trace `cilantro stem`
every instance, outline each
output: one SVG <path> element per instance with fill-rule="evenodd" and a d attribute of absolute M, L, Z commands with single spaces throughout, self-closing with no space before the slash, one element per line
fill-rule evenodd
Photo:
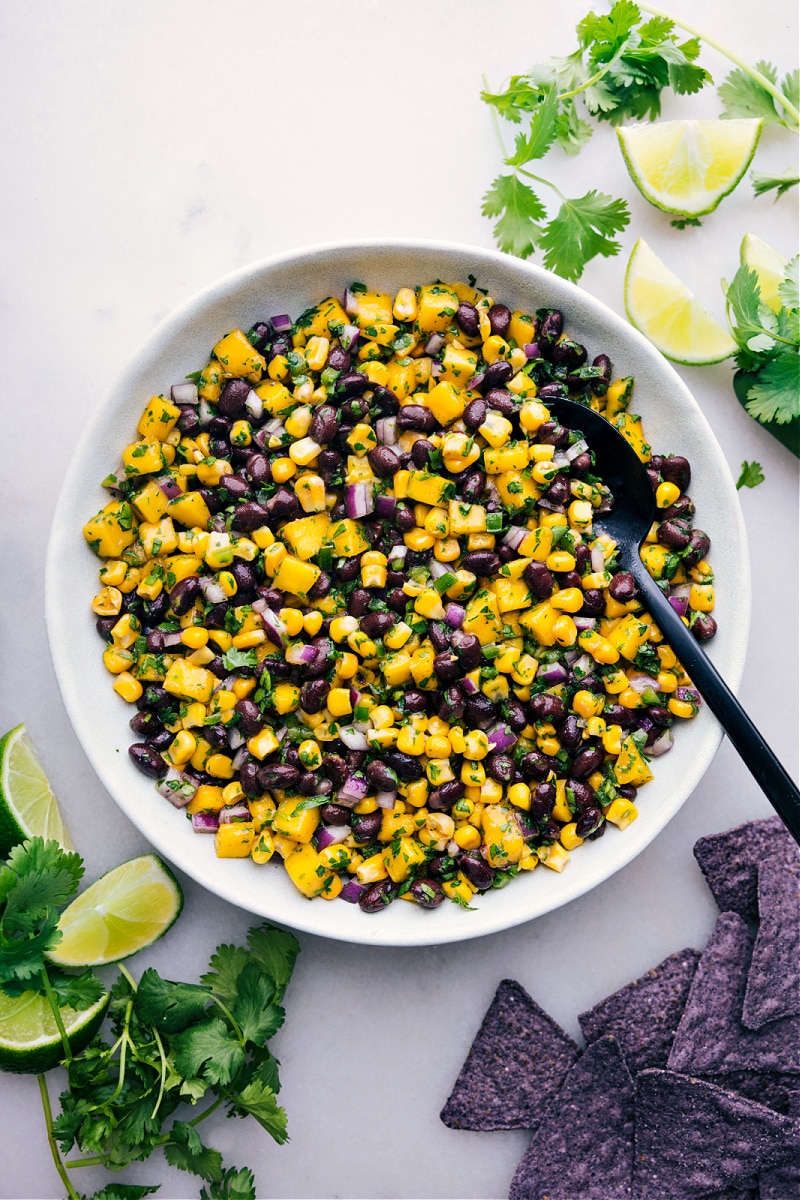
<path fill-rule="evenodd" d="M 591 77 L 579 86 L 571 91 L 558 94 L 558 99 L 561 100 L 571 99 L 581 94 L 589 88 L 601 80 L 608 71 L 612 65 L 615 65 L 619 55 L 616 55 Z"/>
<path fill-rule="evenodd" d="M 44 1074 L 39 1074 L 37 1077 L 45 1120 L 48 1142 L 55 1167 L 66 1189 L 69 1200 L 80 1200 L 78 1194 L 73 1186 L 68 1174 L 52 1131 L 53 1120 L 46 1078 Z"/>
<path fill-rule="evenodd" d="M 155 1119 L 157 1114 L 163 1097 L 166 1077 L 167 1065 L 167 1061 L 166 1056 L 161 1038 L 157 1030 L 153 1027 L 153 1034 L 159 1050 L 160 1058 L 160 1071 L 159 1090 L 155 1105 L 151 1114 L 151 1120 Z"/>
<path fill-rule="evenodd" d="M 237 1037 L 243 1047 L 245 1046 L 246 1040 L 237 1022 L 228 1008 L 218 997 L 214 996 L 214 1001 L 222 1011 L 230 1022 Z"/>
<path fill-rule="evenodd" d="M 697 37 L 707 45 L 727 58 L 768 92 L 778 103 L 797 126 L 800 126 L 800 112 L 771 80 L 716 40 L 689 23 L 677 19 L 671 14 L 654 6 L 639 3 L 637 7 L 653 16 L 668 20 L 686 32 Z"/>
<path fill-rule="evenodd" d="M 520 166 L 508 163 L 508 153 L 503 139 L 497 114 L 493 106 L 490 106 L 490 112 L 496 137 L 502 153 L 503 160 L 515 174 L 521 174 L 534 181 L 550 188 L 563 200 L 565 200 L 563 193 L 551 181 L 536 175 Z M 488 91 L 489 86 L 486 76 L 482 75 L 482 80 L 484 87 L 484 91 Z M 226 1010 L 226 1015 L 231 1016 Z"/>
<path fill-rule="evenodd" d="M 57 998 L 49 978 L 46 967 L 42 965 L 41 975 L 46 997 L 58 1030 L 64 1053 L 64 1060 L 71 1061 L 73 1057 Z"/>
<path fill-rule="evenodd" d="M 513 167 L 512 169 L 519 173 L 524 175 L 532 180 L 548 187 L 555 192 L 560 197 L 563 202 L 567 199 L 557 186 L 550 181 L 542 177 L 536 175 L 522 167 Z"/>

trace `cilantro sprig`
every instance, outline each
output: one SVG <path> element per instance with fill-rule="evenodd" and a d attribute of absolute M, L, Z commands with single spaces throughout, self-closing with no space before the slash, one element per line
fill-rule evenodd
<path fill-rule="evenodd" d="M 49 964 L 46 956 L 59 942 L 58 915 L 76 893 L 85 868 L 79 855 L 35 837 L 14 848 L 0 871 L 0 991 L 14 997 L 33 990 L 47 997 L 62 1037 L 68 1086 L 60 1095 L 61 1111 L 53 1120 L 45 1075 L 38 1078 L 54 1163 L 71 1200 L 80 1200 L 67 1169 L 99 1164 L 114 1173 L 160 1149 L 170 1164 L 205 1181 L 200 1200 L 255 1200 L 255 1180 L 249 1168 L 225 1167 L 220 1152 L 204 1143 L 197 1127 L 220 1107 L 231 1117 L 252 1117 L 279 1144 L 287 1141 L 286 1113 L 276 1100 L 280 1087 L 277 1061 L 268 1044 L 286 1017 L 282 1003 L 300 946 L 291 934 L 265 924 L 249 929 L 246 946 L 219 945 L 199 983 L 170 981 L 148 967 L 137 982 L 123 963 L 110 990 L 107 1016 L 110 1038 L 98 1034 L 83 1050 L 73 1055 L 64 1030 L 61 1007 L 86 1008 L 104 996 L 104 986 L 91 970 L 73 974 Z M 96 1192 L 92 1200 L 139 1200 L 158 1191 L 157 1187 L 113 1183 Z M 80 1156 L 65 1162 L 62 1156 L 75 1148 Z"/>
<path fill-rule="evenodd" d="M 616 255 L 621 247 L 615 236 L 625 229 L 631 217 L 626 202 L 593 189 L 580 197 L 566 198 L 553 181 L 528 169 L 555 149 L 576 156 L 592 135 L 596 123 L 605 122 L 616 126 L 628 120 L 654 120 L 660 115 L 663 92 L 690 96 L 714 81 L 708 71 L 697 62 L 703 43 L 725 55 L 736 67 L 719 89 L 725 117 L 755 116 L 797 132 L 800 127 L 798 108 L 798 72 L 792 72 L 778 85 L 776 68 L 764 61 L 752 68 L 709 36 L 649 5 L 617 0 L 606 15 L 589 12 L 576 26 L 577 47 L 571 54 L 534 66 L 527 74 L 512 76 L 502 91 L 490 91 L 485 81 L 482 99 L 492 108 L 506 171 L 497 176 L 483 198 L 482 214 L 496 219 L 492 232 L 501 250 L 525 258 L 541 250 L 547 268 L 575 281 L 594 257 Z M 797 173 L 789 170 L 778 176 L 752 175 L 756 195 L 774 191 L 777 198 L 798 182 Z M 504 145 L 500 120 L 516 127 L 513 153 Z M 555 196 L 559 206 L 554 214 L 540 194 L 542 187 Z"/>
<path fill-rule="evenodd" d="M 798 284 L 798 256 L 787 264 L 779 292 L 779 306 L 777 312 L 762 302 L 757 273 L 746 265 L 740 266 L 729 285 L 725 285 L 729 325 L 738 349 L 734 359 L 738 369 L 734 377 L 734 391 L 748 413 L 800 457 L 800 298 Z"/>

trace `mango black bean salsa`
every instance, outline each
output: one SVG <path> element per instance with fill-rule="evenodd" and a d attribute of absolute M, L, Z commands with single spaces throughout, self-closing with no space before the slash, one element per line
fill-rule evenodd
<path fill-rule="evenodd" d="M 547 399 L 567 395 L 605 415 L 630 442 L 652 476 L 659 516 L 642 549 L 643 560 L 698 639 L 709 639 L 716 629 L 708 536 L 693 525 L 689 462 L 680 455 L 653 455 L 630 404 L 635 381 L 614 377 L 611 362 L 570 338 L 559 310 L 513 311 L 470 282 L 403 287 L 393 296 L 353 282 L 341 299 L 327 297 L 295 319 L 283 314 L 222 335 L 202 370 L 148 400 L 120 467 L 103 481 L 112 498 L 84 527 L 85 539 L 102 561 L 93 607 L 115 693 L 133 707 L 131 759 L 200 834 L 210 834 L 218 857 L 280 862 L 303 896 L 344 899 L 373 914 L 398 897 L 432 909 L 446 898 L 468 908 L 476 895 L 541 866 L 560 873 L 577 847 L 637 819 L 637 791 L 652 778 L 650 760 L 671 748 L 673 724 L 696 715 L 700 698 L 643 606 L 630 574 L 618 569 L 615 543 L 594 525 L 614 503 L 581 436 L 552 420 Z"/>

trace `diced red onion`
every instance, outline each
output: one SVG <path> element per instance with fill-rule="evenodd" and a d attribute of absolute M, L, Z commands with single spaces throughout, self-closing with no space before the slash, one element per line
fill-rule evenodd
<path fill-rule="evenodd" d="M 261 597 L 258 597 L 251 602 L 251 608 L 261 616 L 269 606 L 266 600 Z"/>
<path fill-rule="evenodd" d="M 452 857 L 456 857 L 462 853 L 461 848 L 455 840 L 451 839 L 448 843 L 446 849 L 446 853 Z"/>
<path fill-rule="evenodd" d="M 384 445 L 389 446 L 395 445 L 398 441 L 397 420 L 396 416 L 390 416 L 378 419 L 375 426 L 376 435 L 379 442 Z"/>
<path fill-rule="evenodd" d="M 288 726 L 283 726 L 274 731 L 275 736 L 280 744 L 285 737 L 288 730 Z"/>
<path fill-rule="evenodd" d="M 221 533 L 226 532 L 226 518 L 224 513 L 217 513 L 212 519 L 209 529 L 214 532 Z"/>
<path fill-rule="evenodd" d="M 433 332 L 430 336 L 425 344 L 425 353 L 432 356 L 438 354 L 444 345 L 445 339 L 444 334 L 440 332 Z"/>
<path fill-rule="evenodd" d="M 215 834 L 219 826 L 219 820 L 217 814 L 213 812 L 198 812 L 190 815 L 194 833 L 203 834 Z"/>
<path fill-rule="evenodd" d="M 240 770 L 249 757 L 249 752 L 245 743 L 237 748 L 232 760 L 232 764 L 235 770 Z"/>
<path fill-rule="evenodd" d="M 261 418 L 263 413 L 263 400 L 252 388 L 245 401 L 245 408 L 253 419 L 257 420 Z"/>
<path fill-rule="evenodd" d="M 279 314 L 270 318 L 270 322 L 275 333 L 283 333 L 288 332 L 292 329 L 293 325 L 291 318 L 288 314 Z"/>
<path fill-rule="evenodd" d="M 449 602 L 445 609 L 445 621 L 452 629 L 460 629 L 466 616 L 466 609 L 462 606 L 453 602 Z"/>
<path fill-rule="evenodd" d="M 183 494 L 176 479 L 169 475 L 156 477 L 156 483 L 166 498 L 172 500 Z"/>
<path fill-rule="evenodd" d="M 242 802 L 224 807 L 219 811 L 219 818 L 220 824 L 227 824 L 236 822 L 249 820 L 250 816 L 250 812 L 246 803 Z"/>
<path fill-rule="evenodd" d="M 478 373 L 469 380 L 466 385 L 466 390 L 472 390 L 479 387 L 484 378 L 484 373 Z"/>
<path fill-rule="evenodd" d="M 342 843 L 351 833 L 350 826 L 345 824 L 336 826 L 320 825 L 315 832 L 314 836 L 319 850 L 322 850 L 329 846 Z"/>
<path fill-rule="evenodd" d="M 553 458 L 550 460 L 553 466 L 562 469 L 568 466 L 570 461 L 566 454 L 567 453 L 559 452 L 554 453 Z"/>
<path fill-rule="evenodd" d="M 263 451 L 268 448 L 269 435 L 266 429 L 262 427 L 258 429 L 253 433 L 252 438 L 253 443 L 259 450 Z"/>
<path fill-rule="evenodd" d="M 365 483 L 346 484 L 344 491 L 345 508 L 348 517 L 352 519 L 362 518 L 370 514 L 374 509 L 374 503 L 372 485 Z"/>
<path fill-rule="evenodd" d="M 201 428 L 205 428 L 216 415 L 214 408 L 206 398 L 201 397 L 199 401 L 198 414 L 198 420 Z"/>
<path fill-rule="evenodd" d="M 687 687 L 677 687 L 675 694 L 675 699 L 699 706 L 702 702 L 700 695 L 695 689 Z"/>
<path fill-rule="evenodd" d="M 578 660 L 582 654 L 581 650 L 577 648 L 573 648 L 564 652 L 564 660 L 568 667 L 572 667 Z"/>
<path fill-rule="evenodd" d="M 591 548 L 591 565 L 593 573 L 603 573 L 605 570 L 605 554 L 602 545 L 596 545 Z"/>
<path fill-rule="evenodd" d="M 397 797 L 397 792 L 393 790 L 394 791 L 378 792 L 376 795 L 376 799 L 378 806 L 384 809 L 390 809 L 393 807 Z"/>
<path fill-rule="evenodd" d="M 390 563 L 393 561 L 400 561 L 405 559 L 408 548 L 404 545 L 395 545 L 387 555 L 387 559 Z"/>
<path fill-rule="evenodd" d="M 514 550 L 518 550 L 528 531 L 522 526 L 515 525 L 510 527 L 501 540 L 503 544 L 508 546 Z"/>
<path fill-rule="evenodd" d="M 345 289 L 343 301 L 343 306 L 347 314 L 351 316 L 357 316 L 359 311 L 358 298 L 349 287 Z"/>
<path fill-rule="evenodd" d="M 568 462 L 571 462 L 587 450 L 589 449 L 586 440 L 581 438 L 565 450 L 564 455 Z"/>
<path fill-rule="evenodd" d="M 449 565 L 441 562 L 435 559 L 432 559 L 428 564 L 428 568 L 431 578 L 435 580 L 449 573 L 450 569 Z"/>
<path fill-rule="evenodd" d="M 199 401 L 198 389 L 195 383 L 188 381 L 183 381 L 171 386 L 171 398 L 174 403 L 181 405 L 197 405 Z"/>
<path fill-rule="evenodd" d="M 176 631 L 170 631 L 163 633 L 163 644 L 165 649 L 170 649 L 181 644 L 182 640 L 182 633 L 181 629 Z"/>
<path fill-rule="evenodd" d="M 538 342 L 524 344 L 523 348 L 527 358 L 531 359 L 536 358 L 537 359 L 541 357 L 540 348 Z"/>
<path fill-rule="evenodd" d="M 367 781 L 365 777 L 351 772 L 346 778 L 344 783 L 337 793 L 337 802 L 347 805 L 352 805 L 358 803 L 366 797 L 368 789 Z"/>
<path fill-rule="evenodd" d="M 478 684 L 472 679 L 470 675 L 467 675 L 460 681 L 459 685 L 464 694 L 469 695 L 475 695 L 479 690 Z"/>
<path fill-rule="evenodd" d="M 540 665 L 536 676 L 537 680 L 549 687 L 557 686 L 566 682 L 568 677 L 568 672 L 562 663 L 558 662 L 553 662 L 542 665 Z"/>
<path fill-rule="evenodd" d="M 286 432 L 280 417 L 274 417 L 264 425 L 264 430 L 270 437 L 275 436 L 281 436 Z"/>
<path fill-rule="evenodd" d="M 444 369 L 442 363 L 437 360 L 434 360 L 431 365 L 431 375 L 434 377 L 439 377 L 442 373 Z"/>
<path fill-rule="evenodd" d="M 200 576 L 200 584 L 204 598 L 208 603 L 213 604 L 221 603 L 227 598 L 224 590 L 216 579 L 208 576 Z"/>
<path fill-rule="evenodd" d="M 351 878 L 344 885 L 338 897 L 352 904 L 358 903 L 360 897 L 367 889 L 368 885 L 360 883 L 357 879 Z"/>
<path fill-rule="evenodd" d="M 580 632 L 596 628 L 597 618 L 588 616 L 583 616 L 575 614 L 572 618 L 576 628 Z"/>
<path fill-rule="evenodd" d="M 589 655 L 584 653 L 573 665 L 573 671 L 576 675 L 580 675 L 581 678 L 585 678 L 594 673 L 595 667 L 595 660 Z"/>
<path fill-rule="evenodd" d="M 490 748 L 501 753 L 516 744 L 518 739 L 509 726 L 503 723 L 499 723 L 488 731 L 487 735 Z"/>
<path fill-rule="evenodd" d="M 123 467 L 120 467 L 113 476 L 109 476 L 107 482 L 104 481 L 103 486 L 112 492 L 121 493 L 123 484 L 128 480 Z"/>
<path fill-rule="evenodd" d="M 232 724 L 227 727 L 227 739 L 229 748 L 233 750 L 238 750 L 245 744 L 245 738 L 238 726 Z"/>
<path fill-rule="evenodd" d="M 348 749 L 365 751 L 369 749 L 369 745 L 363 732 L 351 726 L 340 726 L 338 733 L 339 738 Z"/>
<path fill-rule="evenodd" d="M 285 648 L 288 644 L 290 640 L 286 626 L 277 614 L 271 609 L 268 606 L 263 612 L 259 614 L 264 625 L 268 638 L 275 645 L 281 648 Z"/>
<path fill-rule="evenodd" d="M 317 649 L 312 644 L 297 642 L 286 650 L 285 656 L 285 660 L 293 665 L 307 665 L 314 661 L 317 655 Z"/>
<path fill-rule="evenodd" d="M 628 686 L 640 695 L 649 689 L 656 690 L 657 682 L 652 676 L 642 673 L 638 673 L 628 676 Z"/>
<path fill-rule="evenodd" d="M 536 502 L 540 508 L 553 512 L 564 514 L 566 511 L 565 506 L 556 503 L 543 498 Z"/>
<path fill-rule="evenodd" d="M 654 757 L 658 757 L 669 751 L 673 747 L 674 741 L 672 730 L 667 727 L 660 735 L 647 749 L 647 755 Z"/>
<path fill-rule="evenodd" d="M 197 789 L 197 785 L 175 768 L 169 767 L 167 773 L 156 784 L 156 790 L 176 808 L 184 808 L 192 799 Z"/>
<path fill-rule="evenodd" d="M 397 503 L 396 499 L 393 495 L 387 494 L 382 494 L 375 497 L 374 508 L 377 515 L 382 518 L 389 518 L 393 517 L 396 511 Z"/>
<path fill-rule="evenodd" d="M 356 346 L 360 337 L 360 330 L 357 326 L 350 324 L 346 324 L 339 335 L 339 340 L 342 347 L 345 351 L 353 350 Z"/>
<path fill-rule="evenodd" d="M 669 596 L 669 603 L 680 617 L 684 617 L 688 609 L 688 599 L 678 596 Z"/>

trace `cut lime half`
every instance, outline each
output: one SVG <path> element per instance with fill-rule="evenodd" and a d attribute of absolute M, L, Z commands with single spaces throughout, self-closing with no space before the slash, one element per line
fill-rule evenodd
<path fill-rule="evenodd" d="M 755 234 L 747 233 L 742 240 L 740 251 L 740 263 L 756 271 L 758 278 L 761 301 L 777 313 L 782 305 L 779 295 L 779 288 L 784 276 L 786 261 L 773 247 Z"/>
<path fill-rule="evenodd" d="M 617 133 L 624 160 L 632 179 L 643 196 L 658 209 L 683 218 L 695 218 L 710 213 L 737 186 L 752 161 L 764 122 L 760 119 L 734 119 L 730 120 L 680 120 L 619 127 Z"/>
<path fill-rule="evenodd" d="M 64 1048 L 47 998 L 29 990 L 18 997 L 11 998 L 0 991 L 0 1069 L 11 1072 L 35 1074 L 53 1069 L 64 1057 Z M 100 1027 L 108 999 L 107 994 L 87 1009 L 76 1011 L 69 1007 L 60 1008 L 60 1012 L 72 1053 L 77 1054 L 86 1046 Z"/>
<path fill-rule="evenodd" d="M 91 885 L 63 910 L 58 925 L 63 938 L 46 957 L 62 967 L 96 967 L 126 958 L 149 946 L 165 934 L 180 914 L 183 904 L 183 894 L 177 880 L 157 855 L 149 854 L 128 861 L 111 870 Z"/>
<path fill-rule="evenodd" d="M 686 365 L 704 365 L 723 361 L 736 351 L 736 345 L 726 330 L 710 316 L 693 294 L 662 262 L 643 239 L 639 239 L 634 247 L 627 267 L 624 288 L 625 307 L 629 320 L 641 332 L 670 360 Z"/>
<path fill-rule="evenodd" d="M 27 838 L 39 836 L 46 840 L 55 840 L 65 849 L 72 850 L 72 845 L 54 795 L 23 723 L 4 735 L 0 741 L 0 857 L 5 858 L 13 847 Z"/>

